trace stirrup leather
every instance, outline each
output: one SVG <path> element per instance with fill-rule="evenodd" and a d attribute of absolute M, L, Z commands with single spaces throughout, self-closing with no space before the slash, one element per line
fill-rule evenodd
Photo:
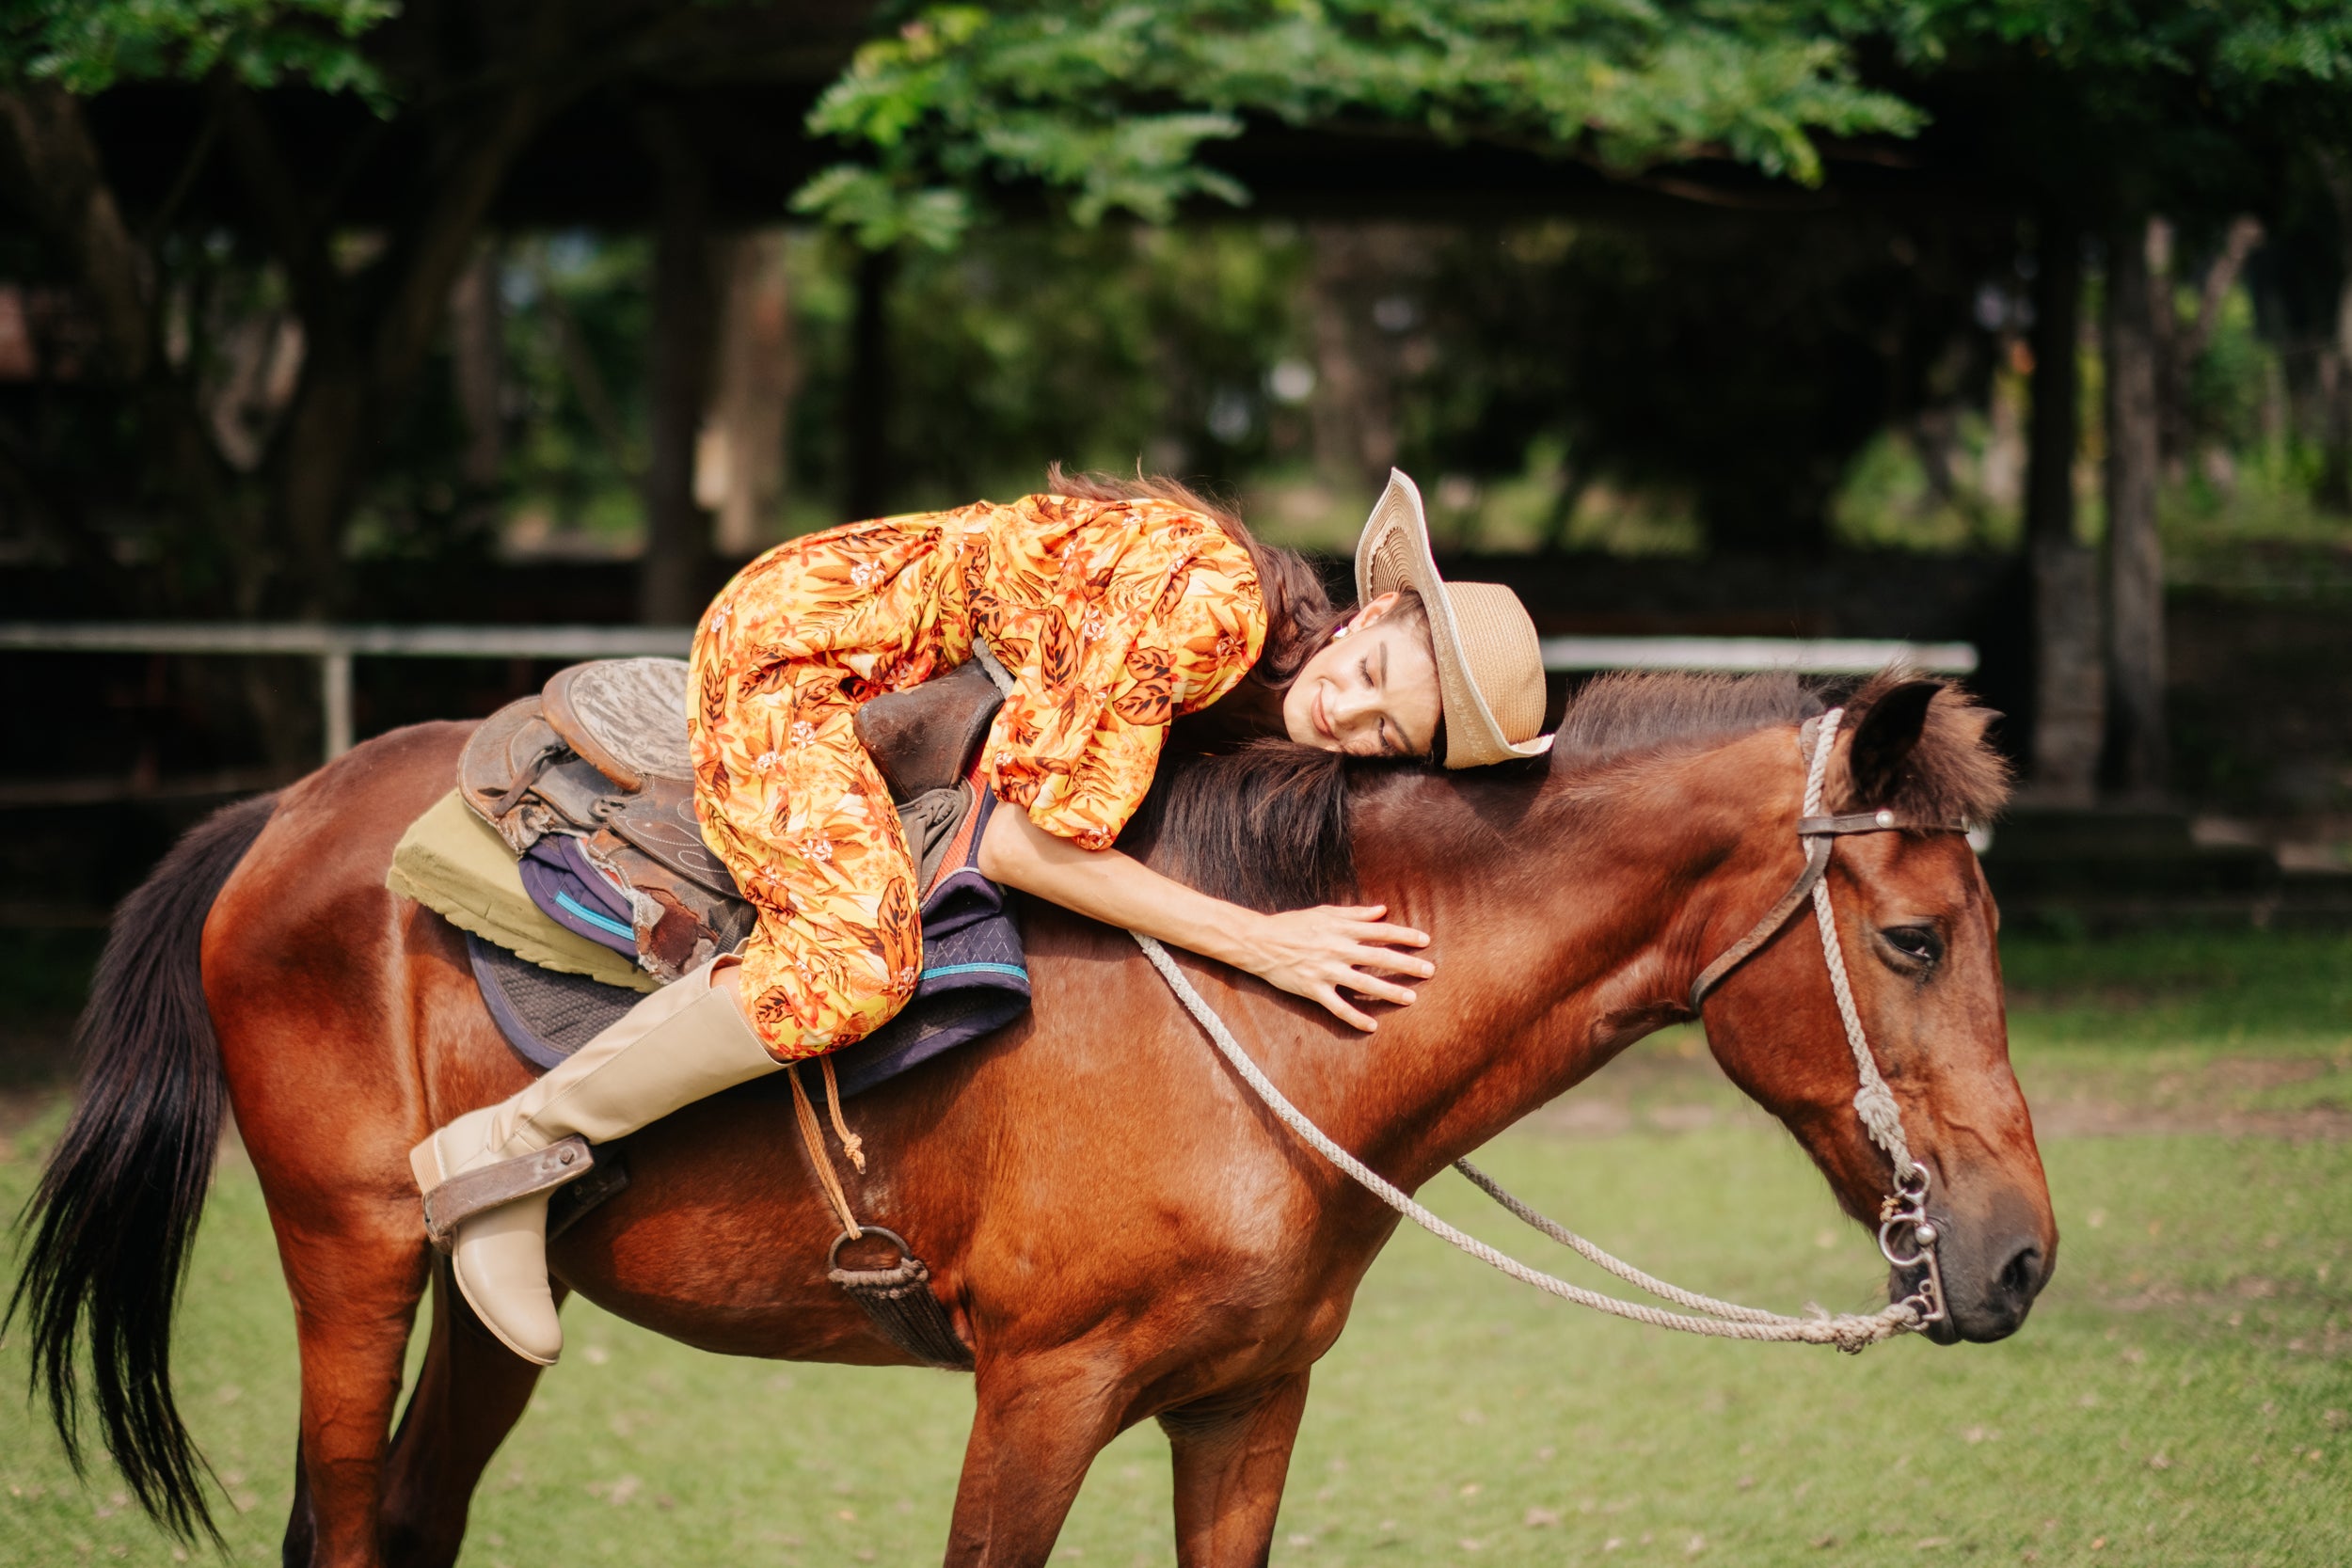
<path fill-rule="evenodd" d="M 422 1196 L 426 1235 L 437 1251 L 451 1252 L 457 1229 L 464 1222 L 486 1211 L 574 1182 L 597 1168 L 597 1151 L 584 1137 L 574 1133 L 550 1145 L 546 1148 L 451 1178 Z"/>

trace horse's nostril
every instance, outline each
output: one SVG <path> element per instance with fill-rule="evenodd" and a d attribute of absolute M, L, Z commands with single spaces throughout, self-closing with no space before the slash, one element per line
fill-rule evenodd
<path fill-rule="evenodd" d="M 2042 1282 L 2042 1253 L 2038 1246 L 2028 1244 L 2014 1254 L 1999 1273 L 1998 1283 L 2002 1292 L 2011 1301 L 2021 1306 L 2030 1302 L 2037 1293 Z"/>

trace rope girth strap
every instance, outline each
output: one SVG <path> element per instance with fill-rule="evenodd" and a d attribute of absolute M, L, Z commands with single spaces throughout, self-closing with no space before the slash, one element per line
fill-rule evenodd
<path fill-rule="evenodd" d="M 1804 847 L 1805 865 L 1787 893 L 1744 937 L 1703 971 L 1689 995 L 1694 1012 L 1721 978 L 1773 939 L 1808 896 L 1814 904 L 1834 997 L 1855 1061 L 1859 1085 L 1852 1103 L 1867 1133 L 1894 1164 L 1894 1193 L 1881 1205 L 1881 1253 L 1897 1268 L 1924 1270 L 1918 1290 L 1875 1313 L 1793 1317 L 1718 1300 L 1652 1277 L 1526 1205 L 1465 1158 L 1453 1163 L 1465 1178 L 1523 1222 L 1617 1277 L 1688 1311 L 1678 1314 L 1588 1290 L 1527 1265 L 1447 1223 L 1336 1143 L 1288 1100 L 1257 1065 L 1159 942 L 1137 931 L 1129 933 L 1231 1067 L 1294 1134 L 1393 1211 L 1500 1272 L 1564 1300 L 1623 1319 L 1694 1335 L 1753 1341 L 1832 1344 L 1849 1354 L 1941 1320 L 1945 1314 L 1934 1227 L 1925 1212 L 1928 1170 L 1911 1158 L 1898 1106 L 1869 1050 L 1847 974 L 1825 878 L 1835 836 L 1915 828 L 1885 811 L 1826 817 L 1820 810 L 1827 763 L 1844 709 L 1836 707 L 1817 721 L 1799 830 Z"/>

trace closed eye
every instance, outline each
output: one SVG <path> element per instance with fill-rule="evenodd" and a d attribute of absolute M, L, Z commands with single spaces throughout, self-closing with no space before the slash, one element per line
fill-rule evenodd
<path fill-rule="evenodd" d="M 1409 749 L 1391 723 L 1387 716 L 1382 714 L 1379 721 L 1378 730 L 1383 754 L 1392 757 L 1404 756 Z M 1366 667 L 1367 675 L 1385 695 L 1386 678 L 1389 663 L 1389 649 L 1385 641 L 1378 650 L 1379 669 L 1376 678 L 1372 676 L 1368 659 Z"/>

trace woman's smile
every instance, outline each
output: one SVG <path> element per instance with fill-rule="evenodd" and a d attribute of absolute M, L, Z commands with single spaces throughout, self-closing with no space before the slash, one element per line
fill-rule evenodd
<path fill-rule="evenodd" d="M 1373 602 L 1305 663 L 1293 682 L 1284 705 L 1286 728 L 1293 741 L 1358 755 L 1428 755 L 1441 715 L 1438 673 L 1424 620 L 1419 614 L 1392 615 L 1400 600 L 1391 593 Z"/>

